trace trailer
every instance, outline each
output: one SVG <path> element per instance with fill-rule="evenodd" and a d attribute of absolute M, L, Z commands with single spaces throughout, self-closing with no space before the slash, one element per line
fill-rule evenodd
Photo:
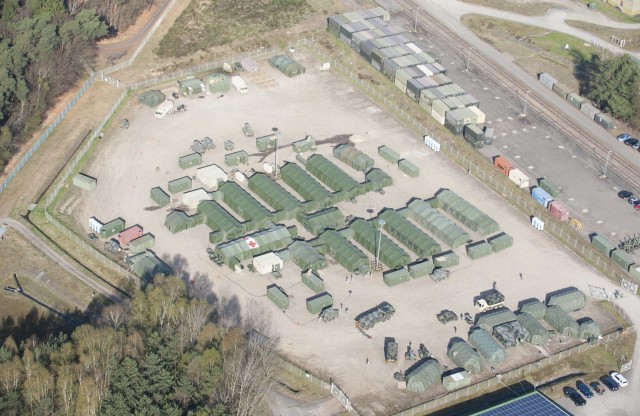
<path fill-rule="evenodd" d="M 173 111 L 174 106 L 174 102 L 171 100 L 166 100 L 158 106 L 155 112 L 155 118 L 159 119 L 163 119 L 167 116 L 171 114 Z"/>
<path fill-rule="evenodd" d="M 248 88 L 244 80 L 239 76 L 233 76 L 231 79 L 231 83 L 234 88 L 235 89 L 241 94 L 245 94 L 248 92 Z"/>

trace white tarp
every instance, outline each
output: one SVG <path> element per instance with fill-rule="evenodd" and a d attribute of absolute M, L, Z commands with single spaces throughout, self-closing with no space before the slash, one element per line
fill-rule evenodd
<path fill-rule="evenodd" d="M 270 252 L 254 257 L 253 260 L 253 265 L 258 273 L 261 275 L 269 274 L 275 270 L 279 270 L 283 268 L 283 260 L 279 256 L 272 252 Z"/>
<path fill-rule="evenodd" d="M 195 190 L 186 192 L 183 194 L 182 203 L 187 206 L 191 210 L 195 210 L 200 202 L 204 200 L 211 200 L 210 195 L 204 189 L 200 188 Z"/>
<path fill-rule="evenodd" d="M 206 166 L 197 169 L 196 174 L 196 179 L 202 183 L 206 188 L 212 191 L 217 190 L 219 182 L 224 182 L 228 180 L 228 176 L 226 172 L 218 166 L 214 164 Z"/>

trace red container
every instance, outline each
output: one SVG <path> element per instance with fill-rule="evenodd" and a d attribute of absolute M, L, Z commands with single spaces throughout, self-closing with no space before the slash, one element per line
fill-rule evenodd
<path fill-rule="evenodd" d="M 505 158 L 501 156 L 497 156 L 494 160 L 494 165 L 506 176 L 508 176 L 510 171 L 514 168 L 513 167 L 509 161 Z"/>
<path fill-rule="evenodd" d="M 569 211 L 558 201 L 553 200 L 555 201 L 550 202 L 549 205 L 549 209 L 551 214 L 556 218 L 561 221 L 567 221 L 569 218 Z"/>
<path fill-rule="evenodd" d="M 135 225 L 124 230 L 118 234 L 117 239 L 122 247 L 126 245 L 131 241 L 143 235 L 143 229 L 140 225 Z"/>

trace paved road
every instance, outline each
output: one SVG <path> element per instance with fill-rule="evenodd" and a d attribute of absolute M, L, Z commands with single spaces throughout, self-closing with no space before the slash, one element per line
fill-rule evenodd
<path fill-rule="evenodd" d="M 111 300 L 118 303 L 123 301 L 123 294 L 105 284 L 103 284 L 88 276 L 82 271 L 69 261 L 51 248 L 45 243 L 28 228 L 23 224 L 15 220 L 8 218 L 0 218 L 0 223 L 5 223 L 18 232 L 39 250 L 46 255 L 71 274 L 80 280 L 97 293 L 99 293 Z"/>

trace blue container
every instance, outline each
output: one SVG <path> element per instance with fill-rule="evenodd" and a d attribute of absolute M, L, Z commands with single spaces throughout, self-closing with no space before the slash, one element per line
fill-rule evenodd
<path fill-rule="evenodd" d="M 543 189 L 539 187 L 535 187 L 532 191 L 532 195 L 533 199 L 541 205 L 547 208 L 549 203 L 553 201 L 553 197 Z"/>

